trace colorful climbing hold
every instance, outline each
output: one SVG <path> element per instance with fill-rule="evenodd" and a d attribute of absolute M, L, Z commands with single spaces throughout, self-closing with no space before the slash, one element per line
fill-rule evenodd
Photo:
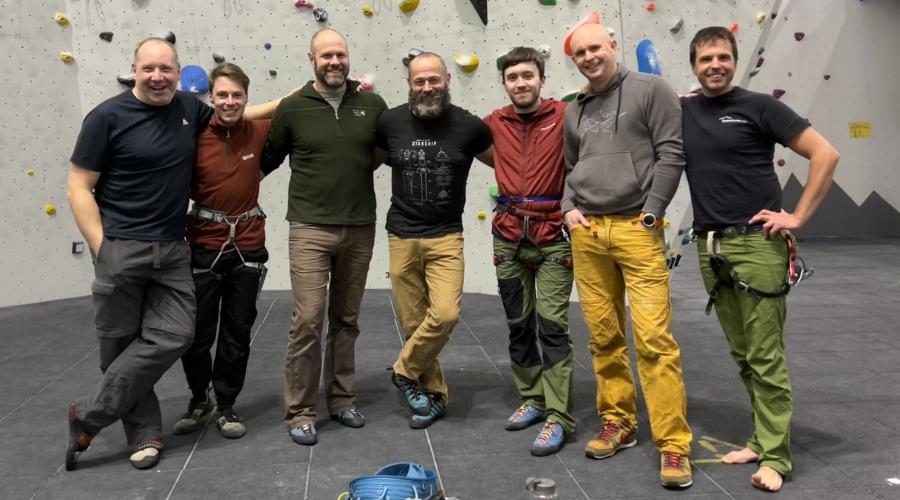
<path fill-rule="evenodd" d="M 419 4 L 419 0 L 400 0 L 399 5 L 400 10 L 404 13 L 409 13 L 413 12 L 417 8 Z"/>
<path fill-rule="evenodd" d="M 44 207 L 44 212 L 49 216 L 50 216 L 54 215 L 57 211 L 56 207 L 52 204 L 46 204 Z"/>
<path fill-rule="evenodd" d="M 224 62 L 225 62 L 225 57 L 222 55 L 218 53 L 213 53 L 212 56 L 215 62 L 220 64 Z"/>
<path fill-rule="evenodd" d="M 572 28 L 564 39 L 563 48 L 565 54 L 570 57 L 572 56 L 571 38 L 575 30 L 576 30 L 583 25 L 588 24 L 600 24 L 601 20 L 600 15 L 597 11 L 592 11 L 581 21 L 576 26 Z"/>
<path fill-rule="evenodd" d="M 734 22 L 729 25 L 728 30 L 733 33 L 737 32 L 739 28 L 739 23 L 735 22 Z"/>
<path fill-rule="evenodd" d="M 176 37 L 174 33 L 175 32 L 169 31 L 164 37 L 166 41 L 173 45 L 176 43 Z"/>
<path fill-rule="evenodd" d="M 801 41 L 805 38 L 805 34 L 802 32 L 795 32 L 794 35 L 795 40 L 799 42 L 800 41 Z"/>
<path fill-rule="evenodd" d="M 61 61 L 67 64 L 68 64 L 74 61 L 74 55 L 70 52 L 67 51 L 63 51 L 59 53 L 59 57 Z"/>
<path fill-rule="evenodd" d="M 454 56 L 454 60 L 461 68 L 465 72 L 470 73 L 476 70 L 479 65 L 479 57 L 475 54 L 469 54 L 456 53 Z"/>
<path fill-rule="evenodd" d="M 357 87 L 357 92 L 370 92 L 374 91 L 374 77 L 369 74 L 364 74 L 352 78 L 360 83 Z"/>
<path fill-rule="evenodd" d="M 751 70 L 749 74 L 751 78 L 756 76 L 760 71 L 760 69 L 759 68 L 755 68 Z"/>
<path fill-rule="evenodd" d="M 777 165 L 780 167 L 784 166 L 786 163 L 784 159 L 780 159 L 778 160 L 777 161 Z"/>
<path fill-rule="evenodd" d="M 110 42 L 112 41 L 113 37 L 113 32 L 108 31 L 104 31 L 99 34 L 99 38 L 105 41 Z"/>
<path fill-rule="evenodd" d="M 606 28 L 610 38 L 615 38 L 616 33 L 614 29 L 612 27 L 608 27 Z"/>
<path fill-rule="evenodd" d="M 123 74 L 117 76 L 116 79 L 119 84 L 129 87 L 135 87 L 135 80 L 133 74 Z"/>
<path fill-rule="evenodd" d="M 195 65 L 186 65 L 181 70 L 181 87 L 184 91 L 196 94 L 204 94 L 209 92 L 208 76 L 206 72 L 202 67 Z"/>
<path fill-rule="evenodd" d="M 785 90 L 781 89 L 774 89 L 772 93 L 772 94 L 776 99 L 780 99 L 786 92 Z"/>
<path fill-rule="evenodd" d="M 268 42 L 267 41 L 264 45 L 264 48 L 267 49 L 267 50 L 272 48 L 272 44 Z"/>
<path fill-rule="evenodd" d="M 485 220 L 487 216 L 486 212 L 484 211 L 479 211 L 477 214 L 477 218 L 480 220 Z"/>
<path fill-rule="evenodd" d="M 424 52 L 422 50 L 413 48 L 409 50 L 407 54 L 402 60 L 404 66 L 408 67 L 411 60 Z"/>
<path fill-rule="evenodd" d="M 540 5 L 549 6 L 555 6 L 556 4 L 556 0 L 538 0 L 538 2 Z"/>
<path fill-rule="evenodd" d="M 371 6 L 367 5 L 362 7 L 362 12 L 365 16 L 370 17 L 374 15 L 374 10 Z"/>
<path fill-rule="evenodd" d="M 656 10 L 656 6 L 655 2 L 651 1 L 646 3 L 644 7 L 648 12 L 652 12 Z"/>
<path fill-rule="evenodd" d="M 768 16 L 765 12 L 761 12 L 757 14 L 756 18 L 756 22 L 759 24 L 763 23 L 768 17 Z"/>
<path fill-rule="evenodd" d="M 659 56 L 654 44 L 650 39 L 644 39 L 638 43 L 635 51 L 638 63 L 638 72 L 656 75 L 662 75 Z"/>
<path fill-rule="evenodd" d="M 542 57 L 545 60 L 551 57 L 551 48 L 549 44 L 542 44 L 537 47 L 538 54 L 539 53 Z"/>
<path fill-rule="evenodd" d="M 489 195 L 492 199 L 496 199 L 498 195 L 498 186 L 494 185 L 493 185 L 489 187 Z"/>
<path fill-rule="evenodd" d="M 567 94 L 560 99 L 560 101 L 565 102 L 573 102 L 577 97 L 580 93 L 580 91 L 575 91 L 568 94 Z"/>
<path fill-rule="evenodd" d="M 64 13 L 58 11 L 54 13 L 54 20 L 58 25 L 62 26 L 66 26 L 70 24 L 70 22 L 68 18 Z"/>
<path fill-rule="evenodd" d="M 30 168 L 29 168 L 25 170 L 26 175 L 31 176 L 35 175 L 34 174 L 34 170 Z"/>
<path fill-rule="evenodd" d="M 314 8 L 314 4 L 312 2 L 305 0 L 298 0 L 293 4 L 298 8 L 307 8 L 312 9 Z"/>
<path fill-rule="evenodd" d="M 314 8 L 313 11 L 313 16 L 317 22 L 323 23 L 328 21 L 328 15 L 326 10 L 322 8 Z"/>
<path fill-rule="evenodd" d="M 763 64 L 765 60 L 763 57 L 759 57 L 756 64 L 756 68 L 760 68 Z"/>
<path fill-rule="evenodd" d="M 669 29 L 671 33 L 676 33 L 681 30 L 684 24 L 684 22 L 683 18 L 679 17 L 676 16 L 673 20 L 672 24 Z"/>

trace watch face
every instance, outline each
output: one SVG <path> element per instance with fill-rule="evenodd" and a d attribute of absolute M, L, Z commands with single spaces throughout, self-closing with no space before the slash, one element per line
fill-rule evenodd
<path fill-rule="evenodd" d="M 642 224 L 648 227 L 653 227 L 656 223 L 656 219 L 655 215 L 651 214 L 645 214 L 642 219 Z"/>

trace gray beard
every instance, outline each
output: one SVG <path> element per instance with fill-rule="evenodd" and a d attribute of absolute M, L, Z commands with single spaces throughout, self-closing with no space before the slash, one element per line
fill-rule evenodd
<path fill-rule="evenodd" d="M 423 94 L 418 94 L 410 89 L 408 98 L 409 108 L 412 114 L 418 118 L 425 119 L 433 119 L 439 117 L 450 107 L 451 99 L 450 93 L 446 90 L 441 92 L 436 96 L 427 97 Z"/>

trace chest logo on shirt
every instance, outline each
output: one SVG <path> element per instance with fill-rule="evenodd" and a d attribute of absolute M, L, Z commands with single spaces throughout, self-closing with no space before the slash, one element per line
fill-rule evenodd
<path fill-rule="evenodd" d="M 359 117 L 365 117 L 366 115 L 366 113 L 364 109 L 352 109 L 354 116 Z"/>
<path fill-rule="evenodd" d="M 248 154 L 243 156 L 242 159 L 243 160 L 249 160 L 255 157 L 254 153 L 250 153 Z"/>
<path fill-rule="evenodd" d="M 718 119 L 722 124 L 737 123 L 742 124 L 746 124 L 749 122 L 746 120 L 732 117 L 728 115 L 724 115 L 726 116 L 719 117 Z"/>
<path fill-rule="evenodd" d="M 592 118 L 587 118 L 584 122 L 584 128 L 581 134 L 582 138 L 586 133 L 595 133 L 593 134 L 603 133 L 608 134 L 612 138 L 614 131 L 614 126 L 617 112 L 612 111 L 608 112 L 602 112 L 600 121 Z M 626 115 L 628 112 L 623 112 L 618 115 L 620 118 Z"/>
<path fill-rule="evenodd" d="M 551 129 L 556 126 L 556 122 L 555 122 L 543 127 L 541 127 L 540 130 L 542 131 L 546 131 Z"/>
<path fill-rule="evenodd" d="M 188 121 L 184 118 L 183 118 L 182 122 L 183 126 L 188 126 L 190 125 Z"/>
<path fill-rule="evenodd" d="M 416 140 L 413 147 L 418 149 L 402 149 L 398 151 L 401 182 L 402 196 L 408 201 L 416 205 L 429 204 L 447 204 L 452 195 L 452 185 L 453 175 L 449 156 L 441 147 L 435 154 L 433 150 L 427 152 L 420 147 L 436 146 L 438 141 L 430 140 Z"/>

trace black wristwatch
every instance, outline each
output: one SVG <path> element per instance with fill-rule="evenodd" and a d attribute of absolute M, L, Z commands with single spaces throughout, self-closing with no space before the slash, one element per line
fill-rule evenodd
<path fill-rule="evenodd" d="M 648 228 L 655 229 L 657 224 L 657 218 L 654 214 L 650 213 L 642 213 L 641 218 L 641 222 L 644 226 Z"/>

